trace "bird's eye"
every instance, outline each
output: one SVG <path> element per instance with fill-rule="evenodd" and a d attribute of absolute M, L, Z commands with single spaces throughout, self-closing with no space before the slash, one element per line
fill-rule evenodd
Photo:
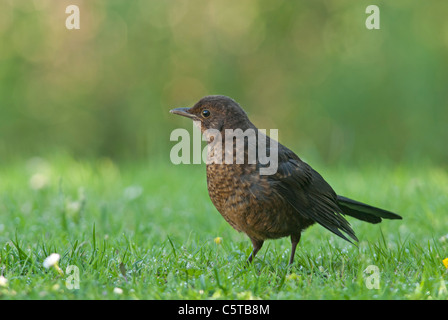
<path fill-rule="evenodd" d="M 202 116 L 205 117 L 205 118 L 210 116 L 210 111 L 206 109 L 205 108 L 202 112 Z"/>

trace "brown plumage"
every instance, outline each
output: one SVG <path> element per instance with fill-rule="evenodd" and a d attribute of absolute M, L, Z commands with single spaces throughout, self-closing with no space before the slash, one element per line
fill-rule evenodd
<path fill-rule="evenodd" d="M 269 137 L 266 138 L 267 154 L 278 151 L 278 166 L 275 174 L 261 175 L 259 170 L 268 166 L 257 154 L 255 163 L 249 161 L 248 148 L 251 143 L 249 139 L 244 139 L 244 163 L 236 164 L 236 152 L 242 148 L 233 140 L 232 150 L 225 150 L 226 129 L 240 129 L 245 132 L 252 130 L 258 135 L 258 129 L 251 123 L 243 109 L 233 99 L 223 96 L 208 96 L 203 98 L 191 108 L 179 108 L 171 110 L 172 113 L 188 117 L 201 123 L 201 132 L 206 133 L 209 128 L 221 133 L 222 150 L 216 147 L 215 135 L 207 135 L 210 161 L 206 166 L 208 192 L 214 205 L 228 223 L 236 230 L 247 234 L 253 245 L 253 250 L 247 261 L 251 262 L 266 240 L 291 236 L 292 249 L 289 263 L 292 264 L 296 248 L 303 230 L 315 223 L 319 224 L 344 239 L 351 242 L 347 236 L 358 242 L 353 230 L 343 215 L 348 215 L 372 223 L 380 223 L 382 218 L 393 219 L 402 219 L 399 215 L 337 195 L 326 181 L 314 170 L 289 149 L 279 143 L 277 150 Z M 223 162 L 226 152 L 233 151 L 233 163 L 218 163 L 214 157 L 221 150 Z"/>

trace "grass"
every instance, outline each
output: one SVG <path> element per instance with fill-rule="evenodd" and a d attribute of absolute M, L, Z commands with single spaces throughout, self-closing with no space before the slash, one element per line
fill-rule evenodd
<path fill-rule="evenodd" d="M 0 299 L 447 299 L 448 272 L 441 261 L 448 256 L 448 173 L 441 168 L 404 166 L 395 167 L 369 166 L 360 168 L 332 167 L 316 168 L 332 185 L 338 193 L 395 211 L 405 218 L 401 221 L 385 221 L 378 226 L 350 219 L 360 241 L 357 247 L 343 241 L 319 226 L 315 226 L 304 232 L 293 267 L 287 266 L 290 249 L 289 238 L 266 242 L 251 266 L 244 266 L 251 249 L 250 241 L 227 225 L 211 203 L 206 190 L 205 174 L 203 166 L 176 166 L 169 164 L 152 165 L 147 163 L 119 166 L 106 158 L 86 163 L 56 156 L 53 160 L 33 159 L 0 167 L 0 269 L 7 283 L 0 287 Z M 43 267 L 43 260 L 52 253 L 61 254 L 59 265 L 64 274 Z M 370 264 L 379 269 L 379 288 L 368 289 L 369 274 L 364 272 Z M 74 265 L 79 271 L 79 289 L 68 289 L 65 281 L 75 274 L 66 269 Z M 220 245 L 213 240 L 219 235 L 223 240 Z"/>

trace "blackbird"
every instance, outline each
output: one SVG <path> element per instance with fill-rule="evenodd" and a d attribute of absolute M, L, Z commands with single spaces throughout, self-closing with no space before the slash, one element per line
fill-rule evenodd
<path fill-rule="evenodd" d="M 349 237 L 353 240 L 358 241 L 354 231 L 343 215 L 347 215 L 373 224 L 381 222 L 382 218 L 391 219 L 403 219 L 399 215 L 336 194 L 322 176 L 290 150 L 273 139 L 265 136 L 267 153 L 277 152 L 277 170 L 271 174 L 261 174 L 261 170 L 267 166 L 261 159 L 258 151 L 254 161 L 249 162 L 248 151 L 250 144 L 248 137 L 244 137 L 244 163 L 224 161 L 226 152 L 234 152 L 233 161 L 239 147 L 235 138 L 226 150 L 225 140 L 229 129 L 241 129 L 244 133 L 249 131 L 260 133 L 237 102 L 227 96 L 206 96 L 190 108 L 176 108 L 169 112 L 193 119 L 200 127 L 208 143 L 208 160 L 206 165 L 208 193 L 214 205 L 228 223 L 235 229 L 246 234 L 252 242 L 253 250 L 248 259 L 249 264 L 267 239 L 274 239 L 290 236 L 292 247 L 289 264 L 293 263 L 295 252 L 303 230 L 312 225 L 317 223 L 342 238 L 350 242 Z M 218 152 L 222 153 L 221 162 L 210 160 L 211 156 L 216 157 Z M 215 135 L 207 134 L 212 128 Z M 221 142 L 220 148 L 215 147 L 217 142 Z M 256 145 L 261 137 L 257 135 Z"/>

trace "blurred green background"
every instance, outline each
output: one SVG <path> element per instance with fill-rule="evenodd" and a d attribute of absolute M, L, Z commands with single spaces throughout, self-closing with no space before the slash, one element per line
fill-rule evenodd
<path fill-rule="evenodd" d="M 383 161 L 398 163 L 405 161 L 425 162 L 445 166 L 448 158 L 448 53 L 448 2 L 407 0 L 385 1 L 313 1 L 257 0 L 230 1 L 218 0 L 89 0 L 1 0 L 0 5 L 0 160 L 63 152 L 75 157 L 106 157 L 116 160 L 169 159 L 169 150 L 175 144 L 169 140 L 170 131 L 179 127 L 191 128 L 190 121 L 169 115 L 169 108 L 191 105 L 204 95 L 221 94 L 230 96 L 239 102 L 259 128 L 279 128 L 279 140 L 305 158 L 316 157 L 327 163 Z M 381 11 L 381 30 L 366 30 L 366 6 L 377 4 Z M 71 4 L 80 6 L 81 30 L 67 30 L 65 8 Z"/>

